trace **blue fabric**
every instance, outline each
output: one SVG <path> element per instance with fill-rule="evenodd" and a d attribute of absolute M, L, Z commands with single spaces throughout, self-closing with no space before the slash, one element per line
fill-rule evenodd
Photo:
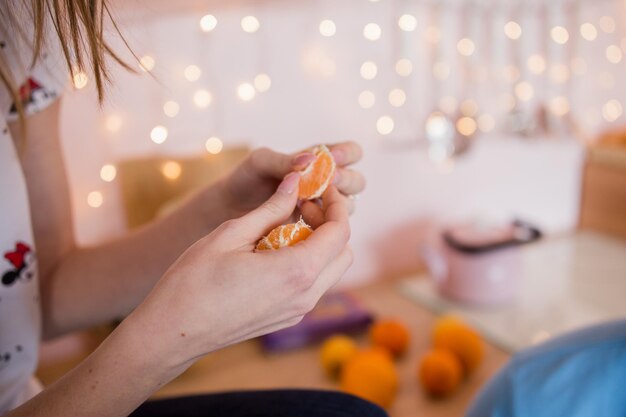
<path fill-rule="evenodd" d="M 466 414 L 466 417 L 551 417 L 565 416 L 570 417 L 626 417 L 626 319 L 589 328 L 559 337 L 539 346 L 520 352 L 510 362 L 495 378 L 490 381 L 478 396 Z"/>
<path fill-rule="evenodd" d="M 384 410 L 373 404 L 357 397 L 339 392 L 310 390 L 272 390 L 268 391 L 253 391 L 231 392 L 149 401 L 138 408 L 130 417 L 388 417 Z"/>

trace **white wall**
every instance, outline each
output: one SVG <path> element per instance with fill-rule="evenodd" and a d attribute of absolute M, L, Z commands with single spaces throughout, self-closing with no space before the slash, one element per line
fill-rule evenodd
<path fill-rule="evenodd" d="M 451 164 L 437 165 L 428 159 L 422 134 L 424 117 L 434 106 L 427 45 L 420 36 L 431 17 L 425 3 L 342 1 L 265 2 L 242 9 L 205 8 L 188 5 L 175 12 L 161 13 L 157 6 L 124 7 L 119 13 L 119 20 L 138 56 L 149 54 L 157 59 L 154 73 L 158 80 L 114 70 L 114 84 L 102 109 L 98 107 L 91 86 L 65 95 L 63 131 L 74 198 L 77 236 L 82 243 L 92 243 L 118 235 L 125 230 L 116 182 L 106 183 L 99 178 L 100 166 L 129 157 L 150 154 L 176 155 L 203 152 L 204 141 L 212 134 L 221 137 L 226 146 L 240 144 L 265 145 L 288 153 L 319 142 L 357 140 L 366 152 L 360 167 L 368 179 L 368 189 L 360 198 L 352 223 L 356 262 L 345 282 L 352 283 L 377 276 L 382 268 L 415 263 L 419 228 L 426 218 L 449 219 L 482 214 L 519 216 L 534 221 L 551 233 L 571 230 L 576 225 L 583 146 L 571 137 L 521 139 L 499 130 L 477 139 L 471 151 Z M 623 90 L 601 91 L 582 76 L 574 80 L 580 99 L 573 102 L 573 116 L 591 132 L 604 128 L 598 119 L 603 102 L 623 95 Z M 454 47 L 459 13 L 448 15 L 443 32 L 453 76 L 442 86 L 446 94 L 459 94 Z M 263 71 L 272 77 L 272 88 L 246 104 L 236 97 L 236 86 Z M 484 110 L 497 115 L 504 111 L 495 96 L 509 91 L 508 87 L 495 79 L 485 82 L 476 98 L 485 103 Z M 396 17 L 408 11 L 417 14 L 419 31 L 407 34 L 397 31 Z M 414 77 L 400 78 L 393 70 L 395 61 L 401 57 L 411 57 L 416 68 Z M 214 103 L 206 110 L 195 109 L 191 96 L 200 87 L 211 90 Z M 385 97 L 392 88 L 402 88 L 408 92 L 407 104 L 399 110 L 390 106 Z M 382 114 L 390 114 L 396 122 L 396 130 L 386 138 L 376 132 L 376 121 Z M 243 33 L 238 22 L 245 14 L 254 14 L 261 22 L 261 30 L 255 34 Z M 380 70 L 376 79 L 368 82 L 360 77 L 359 68 L 366 59 L 376 61 Z M 361 36 L 364 24 L 377 21 L 383 29 L 383 37 L 374 43 Z M 201 16 L 211 11 L 220 21 L 213 33 L 202 33 L 197 25 Z M 160 146 L 150 141 L 149 132 L 158 123 L 169 127 L 169 139 Z M 366 88 L 377 94 L 377 104 L 367 111 L 359 107 L 356 97 Z M 324 38 L 318 32 L 319 21 L 330 17 L 338 24 L 336 37 Z M 204 70 L 201 78 L 192 84 L 181 75 L 185 65 L 196 64 Z M 171 120 L 161 112 L 164 101 L 172 99 L 180 103 L 181 113 Z M 104 192 L 104 205 L 97 209 L 87 206 L 86 195 L 95 189 Z M 121 129 L 114 134 L 105 129 L 106 118 L 114 114 L 122 119 Z M 501 23 L 507 16 L 503 13 L 486 35 L 500 40 Z M 621 66 L 603 68 L 588 75 L 610 70 L 619 73 Z M 596 117 L 582 122 L 593 106 Z M 476 25 L 475 38 L 481 37 L 480 25 Z M 502 65 L 490 68 L 495 75 Z M 479 63 L 489 62 L 484 54 Z"/>

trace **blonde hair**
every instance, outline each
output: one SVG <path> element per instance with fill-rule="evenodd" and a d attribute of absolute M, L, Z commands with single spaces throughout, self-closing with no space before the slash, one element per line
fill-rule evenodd
<path fill-rule="evenodd" d="M 31 66 L 35 65 L 40 58 L 46 39 L 46 33 L 54 33 L 58 36 L 64 57 L 69 71 L 72 76 L 81 71 L 90 71 L 94 81 L 99 101 L 103 101 L 106 83 L 110 82 L 109 71 L 107 64 L 107 58 L 111 58 L 129 71 L 135 71 L 115 53 L 104 39 L 103 30 L 106 18 L 131 52 L 129 48 L 113 18 L 106 0 L 17 0 L 30 3 L 29 11 L 34 29 L 32 39 L 28 39 L 33 51 Z M 7 62 L 0 55 L 0 80 L 13 99 L 21 119 L 23 119 L 23 106 Z M 13 0 L 3 0 L 4 5 L 0 7 L 5 19 L 18 31 L 26 23 L 22 21 L 17 21 L 16 14 L 12 8 Z M 48 24 L 53 26 L 54 32 L 49 31 Z M 25 36 L 22 28 L 21 35 Z"/>

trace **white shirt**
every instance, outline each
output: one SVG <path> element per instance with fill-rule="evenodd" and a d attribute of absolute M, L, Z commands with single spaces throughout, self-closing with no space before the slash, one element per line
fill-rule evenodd
<path fill-rule="evenodd" d="M 17 113 L 9 93 L 0 84 L 0 416 L 31 398 L 42 389 L 33 376 L 37 365 L 39 344 L 41 337 L 41 317 L 36 255 L 30 217 L 30 211 L 26 186 L 16 150 L 5 120 L 17 119 Z M 54 48 L 48 48 L 35 68 L 28 68 L 32 58 L 32 49 L 29 45 L 29 40 L 17 35 L 18 31 L 9 24 L 7 16 L 7 2 L 0 6 L 0 53 L 5 63 L 9 65 L 15 82 L 19 87 L 26 115 L 42 110 L 59 97 L 68 79 L 67 71 L 63 65 L 62 57 L 51 52 Z M 32 21 L 20 6 L 29 2 L 13 1 L 16 15 L 27 17 L 18 20 L 23 33 L 30 35 L 32 31 Z"/>

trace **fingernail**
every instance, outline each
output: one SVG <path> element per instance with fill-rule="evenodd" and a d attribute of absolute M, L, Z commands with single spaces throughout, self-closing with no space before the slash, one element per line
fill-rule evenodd
<path fill-rule="evenodd" d="M 331 151 L 331 153 L 335 162 L 335 163 L 340 164 L 344 162 L 345 158 L 345 151 L 344 151 L 340 149 L 335 149 Z"/>
<path fill-rule="evenodd" d="M 307 152 L 299 154 L 293 159 L 292 164 L 294 166 L 302 166 L 307 165 L 313 161 L 315 159 L 315 155 L 311 153 Z"/>
<path fill-rule="evenodd" d="M 336 170 L 334 174 L 333 180 L 333 184 L 337 184 L 339 183 L 341 179 L 341 175 L 339 170 Z"/>
<path fill-rule="evenodd" d="M 278 191 L 287 194 L 291 194 L 297 189 L 299 182 L 300 174 L 296 172 L 292 172 L 286 176 L 278 187 Z"/>

